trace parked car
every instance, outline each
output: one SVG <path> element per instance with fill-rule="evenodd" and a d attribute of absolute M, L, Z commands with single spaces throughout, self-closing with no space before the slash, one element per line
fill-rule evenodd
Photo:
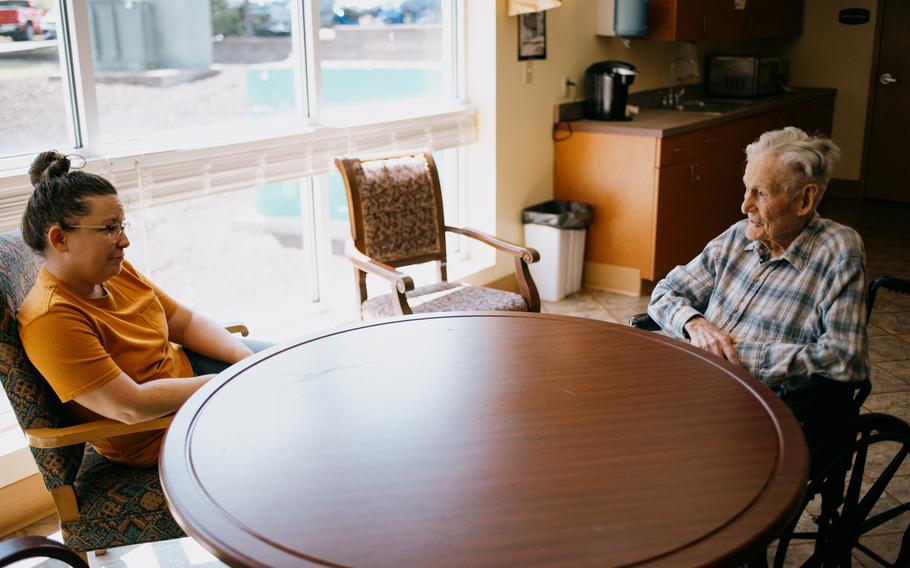
<path fill-rule="evenodd" d="M 438 22 L 441 12 L 441 0 L 322 0 L 321 7 L 321 17 L 323 28 L 328 26 L 322 10 L 330 6 L 334 17 L 334 24 L 353 25 L 379 21 L 386 24 L 397 24 L 425 22 Z"/>
<path fill-rule="evenodd" d="M 42 32 L 41 25 L 45 12 L 34 0 L 0 0 L 0 35 L 10 36 L 17 41 L 31 41 L 35 35 Z"/>
<path fill-rule="evenodd" d="M 382 12 L 383 22 L 390 24 L 415 23 L 439 23 L 441 14 L 441 0 L 403 0 L 388 6 Z"/>
<path fill-rule="evenodd" d="M 41 22 L 42 37 L 47 40 L 54 39 L 57 37 L 58 14 L 56 6 L 48 9 Z"/>
<path fill-rule="evenodd" d="M 282 36 L 291 34 L 291 12 L 288 0 L 260 0 L 247 4 L 254 34 L 258 36 Z"/>

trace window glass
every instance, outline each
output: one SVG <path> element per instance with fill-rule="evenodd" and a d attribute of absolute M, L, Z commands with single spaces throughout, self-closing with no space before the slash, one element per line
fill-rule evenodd
<path fill-rule="evenodd" d="M 174 202 L 147 205 L 142 212 L 135 203 L 127 203 L 131 246 L 126 251 L 128 260 L 166 292 L 185 305 L 219 322 L 239 321 L 245 323 L 257 338 L 275 341 L 291 339 L 299 335 L 300 324 L 314 308 L 317 292 L 315 286 L 315 245 L 309 180 L 303 179 Z"/>
<path fill-rule="evenodd" d="M 68 93 L 67 64 L 61 65 L 62 50 L 57 36 L 59 11 L 56 2 L 31 3 L 20 1 L 13 2 L 0 0 L 0 122 L 3 132 L 0 138 L 0 156 L 28 154 L 54 147 L 72 147 L 75 143 Z"/>
<path fill-rule="evenodd" d="M 292 24 L 295 6 L 290 0 L 95 0 L 88 3 L 97 96 L 102 140 L 106 143 L 137 139 L 159 139 L 165 142 L 180 131 L 199 132 L 202 126 L 210 136 L 219 129 L 237 130 L 246 121 L 285 117 L 303 113 L 302 73 L 293 49 L 292 33 L 299 33 Z"/>
<path fill-rule="evenodd" d="M 450 56 L 446 41 L 449 19 L 442 9 L 443 0 L 320 0 L 320 28 L 319 32 L 323 111 L 328 119 L 348 119 L 369 112 L 375 116 L 376 109 L 415 108 L 415 103 L 427 103 L 453 97 Z"/>
<path fill-rule="evenodd" d="M 248 325 L 254 337 L 274 341 L 285 341 L 358 319 L 353 268 L 344 255 L 344 244 L 350 236 L 349 214 L 343 181 L 337 171 L 326 175 L 254 187 L 248 189 L 156 204 L 148 196 L 143 210 L 136 199 L 126 203 L 131 229 L 127 258 L 161 288 L 182 303 L 220 322 L 240 321 Z M 458 224 L 459 201 L 457 171 L 458 150 L 453 149 L 433 153 L 440 173 L 446 224 Z M 435 265 L 431 264 L 405 268 L 419 286 L 436 282 Z M 370 278 L 368 284 L 371 296 L 389 292 L 388 282 Z M 459 259 L 458 240 L 447 241 L 450 262 Z"/>

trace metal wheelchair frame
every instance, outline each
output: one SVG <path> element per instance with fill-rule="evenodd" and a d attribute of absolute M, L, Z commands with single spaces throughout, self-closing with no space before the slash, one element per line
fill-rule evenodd
<path fill-rule="evenodd" d="M 801 566 L 806 568 L 852 566 L 852 550 L 858 550 L 882 566 L 897 566 L 910 568 L 910 523 L 905 529 L 896 560 L 892 564 L 861 542 L 860 538 L 910 510 L 910 502 L 883 510 L 878 506 L 881 496 L 910 451 L 910 425 L 897 417 L 880 413 L 860 414 L 861 407 L 872 390 L 869 379 L 855 385 L 848 408 L 840 417 L 844 422 L 833 429 L 830 435 L 820 436 L 811 435 L 806 425 L 817 419 L 810 414 L 800 421 L 810 442 L 810 477 L 803 503 L 795 517 L 779 538 L 774 557 L 774 567 L 784 566 L 792 541 L 807 540 L 815 543 L 813 553 Z M 880 288 L 910 295 L 910 281 L 882 275 L 869 283 L 867 295 L 867 321 L 871 314 Z M 628 323 L 633 327 L 649 331 L 659 331 L 661 327 L 646 314 L 636 314 Z M 817 496 L 821 496 L 820 508 L 811 517 L 815 527 L 799 527 L 804 510 L 813 505 Z M 763 556 L 748 563 L 749 567 L 767 566 L 767 558 Z M 881 467 L 872 482 L 866 474 L 869 465 L 875 468 Z M 883 452 L 889 458 L 880 463 Z"/>

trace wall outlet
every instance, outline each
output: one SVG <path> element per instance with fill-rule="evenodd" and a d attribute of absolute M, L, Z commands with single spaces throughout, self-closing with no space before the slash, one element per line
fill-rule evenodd
<path fill-rule="evenodd" d="M 576 100 L 578 97 L 577 88 L 577 84 L 568 77 L 564 76 L 560 78 L 560 98 L 564 100 L 569 98 L 571 94 Z"/>
<path fill-rule="evenodd" d="M 533 80 L 533 69 L 531 61 L 525 61 L 523 73 L 523 79 L 525 84 L 531 84 Z"/>

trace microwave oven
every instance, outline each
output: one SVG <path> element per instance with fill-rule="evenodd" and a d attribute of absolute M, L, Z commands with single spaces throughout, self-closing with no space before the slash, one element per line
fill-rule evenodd
<path fill-rule="evenodd" d="M 707 91 L 710 96 L 743 97 L 752 97 L 777 93 L 781 90 L 782 78 L 782 59 L 777 57 L 743 56 L 713 56 L 708 58 Z"/>

